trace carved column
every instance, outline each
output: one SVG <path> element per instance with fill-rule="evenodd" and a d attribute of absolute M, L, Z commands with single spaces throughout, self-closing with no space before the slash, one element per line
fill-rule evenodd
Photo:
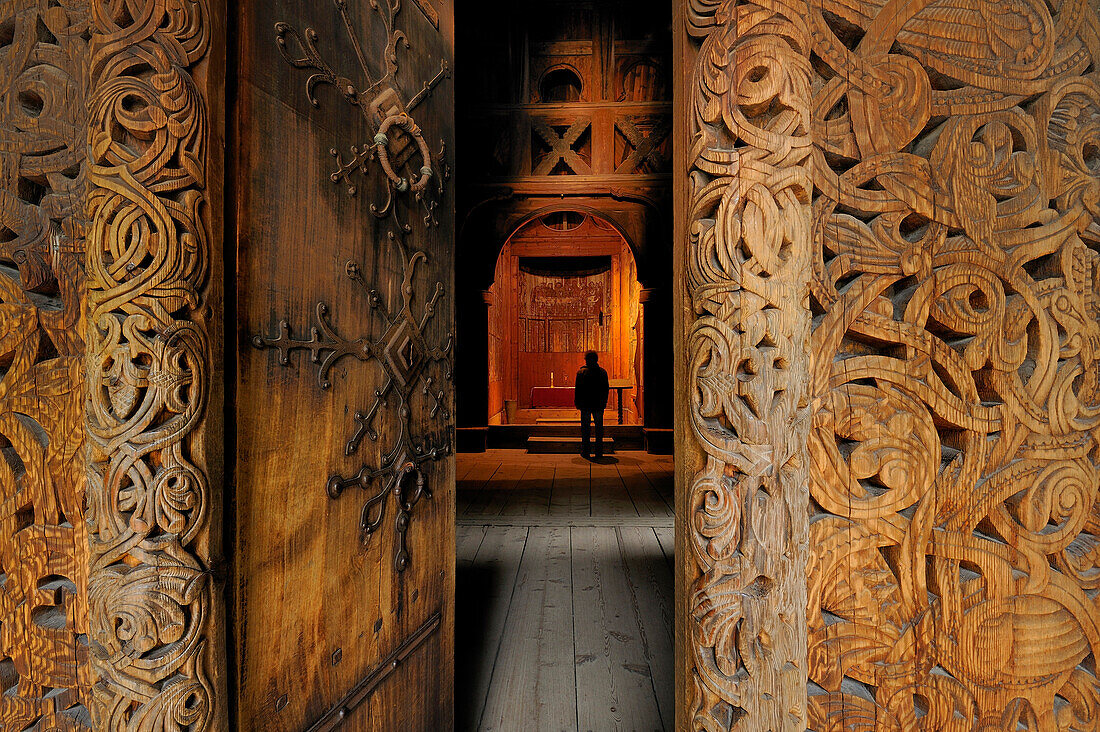
<path fill-rule="evenodd" d="M 689 111 L 679 130 L 686 157 L 680 159 L 677 311 L 683 315 L 678 336 L 678 543 L 679 728 L 697 730 L 805 730 L 807 665 L 805 607 L 808 522 L 808 363 L 811 171 L 809 34 L 804 4 L 796 1 L 683 0 L 677 36 L 684 69 L 677 109 Z"/>
<path fill-rule="evenodd" d="M 95 0 L 90 3 L 91 29 L 88 94 L 87 401 L 90 643 L 94 676 L 92 711 L 94 727 L 105 730 L 226 729 L 221 588 L 214 575 L 220 558 L 221 446 L 218 376 L 221 195 L 220 85 L 223 79 L 224 9 L 217 0 Z"/>

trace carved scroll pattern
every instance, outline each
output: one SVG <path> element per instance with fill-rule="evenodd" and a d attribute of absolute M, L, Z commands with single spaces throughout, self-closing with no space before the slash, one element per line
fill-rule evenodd
<path fill-rule="evenodd" d="M 1100 601 L 1100 91 L 1097 5 L 1087 0 L 946 0 L 878 3 L 822 1 L 811 7 L 815 61 L 813 112 L 815 159 L 811 485 L 813 504 L 809 582 L 810 728 L 817 730 L 1096 730 L 1100 724 Z"/>
<path fill-rule="evenodd" d="M 84 219 L 81 204 L 85 179 L 85 111 L 82 104 L 83 72 L 87 49 L 87 13 L 83 3 L 28 1 L 0 5 L 0 206 L 0 690 L 0 730 L 75 730 L 87 728 L 90 672 L 87 648 L 87 542 L 83 511 L 84 477 L 83 400 Z"/>
<path fill-rule="evenodd" d="M 805 564 L 807 552 L 808 308 L 811 174 L 809 30 L 803 3 L 690 0 L 687 4 L 687 33 L 700 42 L 690 87 L 689 154 L 690 237 L 684 263 L 690 318 L 686 332 L 691 440 L 704 455 L 705 465 L 692 479 L 687 506 L 688 540 L 695 568 L 687 572 L 690 591 L 688 626 L 693 690 L 689 723 L 693 730 L 805 730 L 806 722 Z"/>
<path fill-rule="evenodd" d="M 203 82 L 211 30 L 210 8 L 206 0 L 101 0 L 91 3 L 92 25 L 89 98 L 88 297 L 87 433 L 90 444 L 87 499 L 91 554 L 89 589 L 93 665 L 97 675 L 92 709 L 96 728 L 114 730 L 201 730 L 215 727 L 214 662 L 219 604 L 212 577 L 210 510 L 218 495 L 208 473 L 204 426 L 212 372 L 209 312 L 211 225 L 206 173 L 209 127 Z"/>

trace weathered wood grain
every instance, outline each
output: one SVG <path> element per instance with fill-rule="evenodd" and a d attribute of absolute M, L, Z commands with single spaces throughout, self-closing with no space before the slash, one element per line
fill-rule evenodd
<path fill-rule="evenodd" d="M 476 572 L 468 573 L 460 580 L 458 601 L 464 620 L 461 633 L 458 664 L 461 670 L 457 680 L 457 692 L 462 698 L 462 711 L 466 716 L 457 720 L 464 729 L 476 729 L 484 714 L 496 663 L 504 635 L 529 529 L 525 527 L 489 528 L 474 558 Z"/>
<path fill-rule="evenodd" d="M 661 730 L 662 725 L 654 691 L 651 670 L 642 641 L 642 631 L 635 619 L 631 586 L 619 546 L 616 528 L 575 528 L 571 530 L 573 549 L 573 600 L 577 701 L 577 727 L 582 730 Z"/>
<path fill-rule="evenodd" d="M 590 473 L 591 469 L 589 464 L 576 464 L 571 462 L 556 469 L 551 498 L 551 514 L 574 517 L 591 515 L 591 490 Z"/>
<path fill-rule="evenodd" d="M 493 666 L 497 671 L 490 686 L 478 730 L 505 732 L 514 729 L 517 722 L 542 730 L 565 730 L 574 728 L 577 720 L 577 701 L 572 630 L 574 621 L 569 528 L 538 528 L 529 530 L 507 618 Z"/>
<path fill-rule="evenodd" d="M 639 626 L 642 645 L 664 729 L 673 729 L 675 716 L 674 665 L 673 634 L 673 622 L 674 604 L 672 594 L 673 583 L 672 570 L 662 551 L 654 551 L 655 536 L 653 527 L 635 527 L 619 526 L 618 536 L 627 580 L 631 589 L 631 609 Z"/>

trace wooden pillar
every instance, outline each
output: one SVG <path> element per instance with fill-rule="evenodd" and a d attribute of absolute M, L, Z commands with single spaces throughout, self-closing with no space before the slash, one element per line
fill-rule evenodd
<path fill-rule="evenodd" d="M 668 429 L 672 422 L 672 391 L 668 388 L 672 379 L 673 367 L 672 350 L 669 346 L 672 338 L 670 291 L 667 287 L 661 288 L 648 287 L 640 291 L 639 298 L 642 315 L 642 391 L 644 423 L 647 429 Z"/>
<path fill-rule="evenodd" d="M 123 4 L 94 0 L 91 5 L 88 109 L 87 366 L 88 518 L 90 551 L 89 616 L 93 674 L 92 724 L 99 730 L 227 729 L 221 560 L 222 447 L 220 373 L 222 143 L 225 9 L 219 0 L 134 0 Z"/>
<path fill-rule="evenodd" d="M 456 324 L 456 362 L 460 370 L 457 375 L 456 412 L 460 441 L 458 449 L 464 452 L 484 452 L 487 432 L 489 395 L 489 337 L 488 314 L 490 303 L 488 291 L 474 288 L 459 289 L 462 299 L 457 305 L 457 310 L 461 315 Z"/>
<path fill-rule="evenodd" d="M 677 728 L 684 730 L 806 730 L 806 575 L 808 523 L 808 369 L 811 161 L 808 15 L 800 3 L 748 3 L 735 0 L 683 0 L 678 4 L 676 38 L 679 69 L 676 109 L 687 112 L 676 119 L 680 144 L 677 177 L 677 367 Z"/>

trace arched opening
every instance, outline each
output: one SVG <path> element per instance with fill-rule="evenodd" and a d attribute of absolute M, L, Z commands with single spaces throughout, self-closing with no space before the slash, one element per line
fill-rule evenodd
<path fill-rule="evenodd" d="M 489 385 L 488 424 L 560 424 L 576 420 L 573 396 L 574 379 L 587 351 L 595 351 L 613 386 L 606 416 L 608 424 L 640 425 L 642 417 L 642 318 L 637 267 L 629 242 L 608 220 L 596 214 L 563 209 L 529 219 L 512 232 L 497 258 L 493 283 L 487 295 Z"/>
<path fill-rule="evenodd" d="M 583 97 L 583 84 L 576 71 L 568 67 L 558 67 L 547 71 L 543 76 L 539 85 L 539 100 L 544 103 L 563 103 L 580 101 Z"/>

